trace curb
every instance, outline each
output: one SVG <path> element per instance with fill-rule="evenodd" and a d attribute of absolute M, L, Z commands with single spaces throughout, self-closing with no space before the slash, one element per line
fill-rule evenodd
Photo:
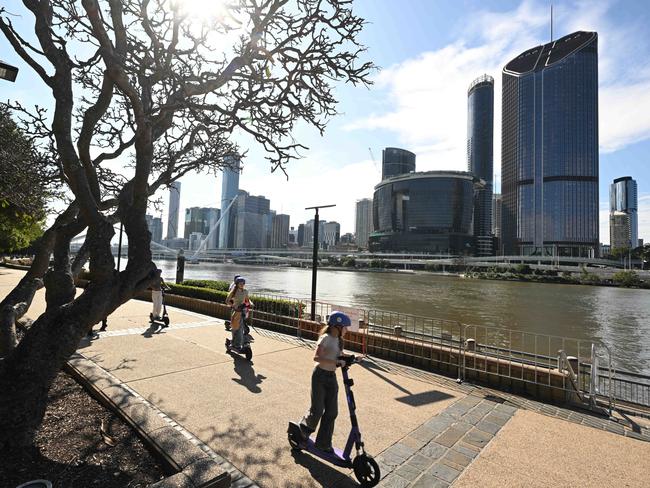
<path fill-rule="evenodd" d="M 150 406 L 140 397 L 114 377 L 81 354 L 75 353 L 63 368 L 96 399 L 114 412 L 132 428 L 136 431 L 146 444 L 175 474 L 153 484 L 150 488 L 226 488 L 231 486 L 231 473 L 219 461 L 218 456 L 206 447 L 198 447 L 200 442 L 188 433 L 177 424 Z"/>

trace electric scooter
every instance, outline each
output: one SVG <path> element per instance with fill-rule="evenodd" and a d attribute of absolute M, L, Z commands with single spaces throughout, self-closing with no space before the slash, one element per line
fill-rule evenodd
<path fill-rule="evenodd" d="M 162 291 L 162 296 L 163 312 L 162 317 L 154 317 L 153 313 L 150 313 L 150 325 L 158 325 L 162 328 L 168 327 L 170 322 L 169 316 L 166 308 L 165 297 L 164 289 L 160 291 Z"/>
<path fill-rule="evenodd" d="M 380 470 L 376 461 L 369 455 L 365 451 L 356 415 L 356 406 L 351 388 L 354 384 L 353 379 L 348 376 L 349 366 L 360 361 L 355 356 L 342 356 L 338 358 L 344 360 L 345 364 L 342 368 L 342 374 L 348 408 L 350 413 L 351 429 L 344 450 L 334 448 L 333 452 L 326 452 L 317 448 L 312 438 L 305 438 L 298 423 L 289 421 L 288 432 L 288 441 L 293 450 L 305 450 L 318 457 L 332 464 L 345 468 L 352 468 L 357 479 L 362 487 L 374 487 L 380 482 Z M 354 445 L 357 454 L 353 460 L 350 455 Z"/>
<path fill-rule="evenodd" d="M 246 321 L 248 314 L 246 308 L 250 309 L 250 307 L 241 306 L 239 311 L 240 313 L 240 325 L 243 329 L 244 340 L 241 348 L 238 348 L 232 345 L 232 340 L 227 337 L 225 341 L 226 353 L 235 353 L 243 356 L 249 361 L 251 360 L 253 355 L 252 350 L 250 346 L 250 337 L 247 331 L 248 327 Z"/>

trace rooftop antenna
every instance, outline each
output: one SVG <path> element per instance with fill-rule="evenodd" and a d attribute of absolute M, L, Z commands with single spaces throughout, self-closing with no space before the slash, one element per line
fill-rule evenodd
<path fill-rule="evenodd" d="M 550 9 L 550 32 L 551 42 L 553 42 L 553 4 L 551 4 Z"/>

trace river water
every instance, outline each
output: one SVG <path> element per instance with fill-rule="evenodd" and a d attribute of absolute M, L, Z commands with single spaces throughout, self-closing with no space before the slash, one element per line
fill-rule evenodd
<path fill-rule="evenodd" d="M 602 342 L 611 348 L 616 367 L 650 375 L 650 290 L 590 286 L 530 283 L 465 279 L 455 276 L 444 276 L 427 273 L 379 273 L 318 269 L 317 298 L 321 301 L 367 309 L 392 311 L 517 331 L 573 338 L 591 342 Z M 196 265 L 185 265 L 185 279 L 210 279 L 231 281 L 235 274 L 245 275 L 249 291 L 271 293 L 298 298 L 310 297 L 311 288 L 311 270 L 285 267 L 246 266 L 229 263 L 203 263 Z M 175 278 L 175 261 L 158 261 L 165 279 L 172 282 Z"/>

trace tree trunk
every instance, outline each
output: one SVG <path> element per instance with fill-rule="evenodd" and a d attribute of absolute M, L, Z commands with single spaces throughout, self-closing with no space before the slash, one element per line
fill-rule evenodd
<path fill-rule="evenodd" d="M 29 328 L 20 342 L 0 363 L 0 449 L 32 445 L 35 434 L 42 420 L 46 407 L 47 393 L 54 379 L 64 363 L 77 348 L 80 340 L 91 327 L 153 282 L 155 266 L 147 259 L 149 235 L 144 218 L 130 217 L 129 228 L 133 236 L 131 240 L 137 248 L 139 259 L 130 259 L 126 270 L 120 274 L 115 271 L 110 242 L 114 232 L 111 224 L 106 219 L 95 222 L 88 228 L 87 239 L 90 256 L 90 266 L 93 279 L 81 295 L 75 298 L 69 255 L 69 240 L 76 232 L 76 228 L 67 227 L 58 235 L 54 251 L 54 268 L 46 274 L 47 310 Z"/>
<path fill-rule="evenodd" d="M 101 320 L 106 312 L 106 304 L 110 304 L 113 300 L 114 283 L 109 282 L 100 286 L 91 286 L 76 300 L 70 306 L 51 308 L 34 322 L 18 345 L 0 364 L 0 390 L 2 394 L 0 401 L 0 449 L 29 446 L 33 443 L 34 436 L 42 420 L 45 410 L 48 390 L 64 363 L 76 349 L 81 339 L 91 325 Z"/>

